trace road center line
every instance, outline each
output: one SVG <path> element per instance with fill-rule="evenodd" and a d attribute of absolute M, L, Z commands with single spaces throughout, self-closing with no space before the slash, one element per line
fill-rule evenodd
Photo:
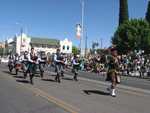
<path fill-rule="evenodd" d="M 39 96 L 49 101 L 50 102 L 54 103 L 65 110 L 71 113 L 77 113 L 81 110 L 73 106 L 72 105 L 65 102 L 55 97 L 54 97 L 47 93 L 38 88 L 36 88 L 32 87 L 32 89 L 30 86 L 30 88 L 21 83 L 18 84 L 20 84 L 24 87 L 30 90 L 34 93 L 35 93 L 36 96 Z"/>

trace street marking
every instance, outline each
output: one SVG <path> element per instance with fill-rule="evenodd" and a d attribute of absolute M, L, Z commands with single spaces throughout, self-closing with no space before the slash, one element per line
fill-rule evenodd
<path fill-rule="evenodd" d="M 68 104 L 65 102 L 59 99 L 54 97 L 39 89 L 34 87 L 27 86 L 21 83 L 18 83 L 22 85 L 20 87 L 22 86 L 28 88 L 26 89 L 30 89 L 33 93 L 35 93 L 36 96 L 38 96 L 42 97 L 50 102 L 54 103 L 65 110 L 71 113 L 78 113 L 80 110 L 79 109 L 72 106 L 73 105 Z M 121 85 L 118 85 L 118 88 L 123 92 L 134 95 L 139 96 L 143 96 L 147 94 L 149 94 L 150 94 L 148 90 L 144 90 L 139 88 L 135 88 Z M 108 84 L 108 83 L 100 81 L 93 80 L 84 78 L 83 77 L 79 77 L 80 80 L 87 81 L 93 83 L 101 84 L 102 85 L 107 86 Z M 68 74 L 67 77 L 70 77 Z M 8 77 L 12 78 L 11 76 Z M 147 93 L 145 94 L 142 93 Z"/>
<path fill-rule="evenodd" d="M 31 88 L 30 86 L 27 86 L 21 83 L 17 83 L 20 84 L 16 87 L 20 88 L 24 87 L 25 88 L 32 91 L 35 95 L 36 96 L 41 96 L 42 97 L 50 102 L 51 102 L 55 104 L 60 107 L 66 111 L 67 111 L 71 113 L 77 113 L 81 110 L 73 106 L 72 105 L 65 102 L 59 99 L 54 97 L 39 89 L 34 87 Z M 15 80 L 10 76 L 6 76 L 9 78 L 13 80 Z"/>
<path fill-rule="evenodd" d="M 66 103 L 66 102 L 63 101 L 48 94 L 37 88 L 35 88 L 36 93 L 37 93 L 42 97 L 58 105 L 67 111 L 69 111 L 71 113 L 77 113 L 77 110 L 79 113 L 80 110 L 71 105 Z"/>
<path fill-rule="evenodd" d="M 57 105 L 62 108 L 66 111 L 70 112 L 71 113 L 77 113 L 81 110 L 73 106 L 72 105 L 65 102 L 61 100 L 50 95 L 43 91 L 38 88 L 33 88 L 35 87 L 30 88 L 21 83 L 18 83 L 21 85 L 26 88 L 30 90 L 34 93 L 35 93 L 35 96 L 39 96 L 49 101 L 50 102 L 51 102 Z"/>

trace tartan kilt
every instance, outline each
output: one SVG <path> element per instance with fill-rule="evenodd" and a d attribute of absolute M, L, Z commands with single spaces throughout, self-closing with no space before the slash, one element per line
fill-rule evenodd
<path fill-rule="evenodd" d="M 29 63 L 28 66 L 28 72 L 34 74 L 36 73 L 36 64 L 32 63 Z"/>
<path fill-rule="evenodd" d="M 107 74 L 106 81 L 111 81 L 112 83 L 112 78 L 115 74 L 116 82 L 117 83 L 119 84 L 120 82 L 118 79 L 121 77 L 116 73 L 116 69 L 111 69 L 109 70 L 108 70 Z"/>
<path fill-rule="evenodd" d="M 77 71 L 80 70 L 80 66 L 78 65 L 73 65 L 73 70 L 72 71 L 74 74 L 76 69 Z"/>

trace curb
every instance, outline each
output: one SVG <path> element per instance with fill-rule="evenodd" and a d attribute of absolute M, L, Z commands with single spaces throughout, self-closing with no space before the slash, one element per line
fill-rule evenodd
<path fill-rule="evenodd" d="M 128 90 L 133 92 L 137 92 L 141 93 L 150 94 L 150 90 L 149 90 L 138 88 L 133 87 L 119 84 L 118 83 L 117 88 L 125 90 Z M 78 76 L 79 80 L 81 80 L 91 82 L 99 84 L 106 86 L 110 85 L 110 83 L 101 81 L 93 80 L 87 78 L 79 77 Z M 66 74 L 65 75 L 66 77 L 70 77 L 70 75 Z M 55 74 L 55 72 L 50 72 L 51 74 Z"/>

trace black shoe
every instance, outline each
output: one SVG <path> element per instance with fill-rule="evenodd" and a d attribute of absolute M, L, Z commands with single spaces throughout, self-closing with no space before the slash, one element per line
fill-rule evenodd
<path fill-rule="evenodd" d="M 58 74 L 57 78 L 57 82 L 60 83 L 61 81 L 60 80 L 60 76 Z"/>
<path fill-rule="evenodd" d="M 77 77 L 75 80 L 76 81 L 78 81 Z"/>
<path fill-rule="evenodd" d="M 78 81 L 77 76 L 76 74 L 74 77 L 75 82 L 76 81 Z"/>
<path fill-rule="evenodd" d="M 111 95 L 112 97 L 116 97 L 116 95 Z"/>
<path fill-rule="evenodd" d="M 33 76 L 35 75 L 30 75 L 30 82 L 33 86 Z"/>
<path fill-rule="evenodd" d="M 59 77 L 58 73 L 55 77 L 55 80 L 57 83 L 58 79 L 58 75 Z"/>
<path fill-rule="evenodd" d="M 34 80 L 30 79 L 30 82 L 33 86 L 33 81 Z"/>
<path fill-rule="evenodd" d="M 61 73 L 61 77 L 64 77 L 64 75 L 65 74 Z"/>
<path fill-rule="evenodd" d="M 57 78 L 56 76 L 55 79 L 56 83 L 58 79 Z"/>
<path fill-rule="evenodd" d="M 58 79 L 58 83 L 61 83 L 60 79 Z"/>
<path fill-rule="evenodd" d="M 41 80 L 43 77 L 44 72 L 41 72 L 40 74 L 41 76 Z"/>
<path fill-rule="evenodd" d="M 24 73 L 24 79 L 26 79 L 27 75 L 27 73 Z"/>

